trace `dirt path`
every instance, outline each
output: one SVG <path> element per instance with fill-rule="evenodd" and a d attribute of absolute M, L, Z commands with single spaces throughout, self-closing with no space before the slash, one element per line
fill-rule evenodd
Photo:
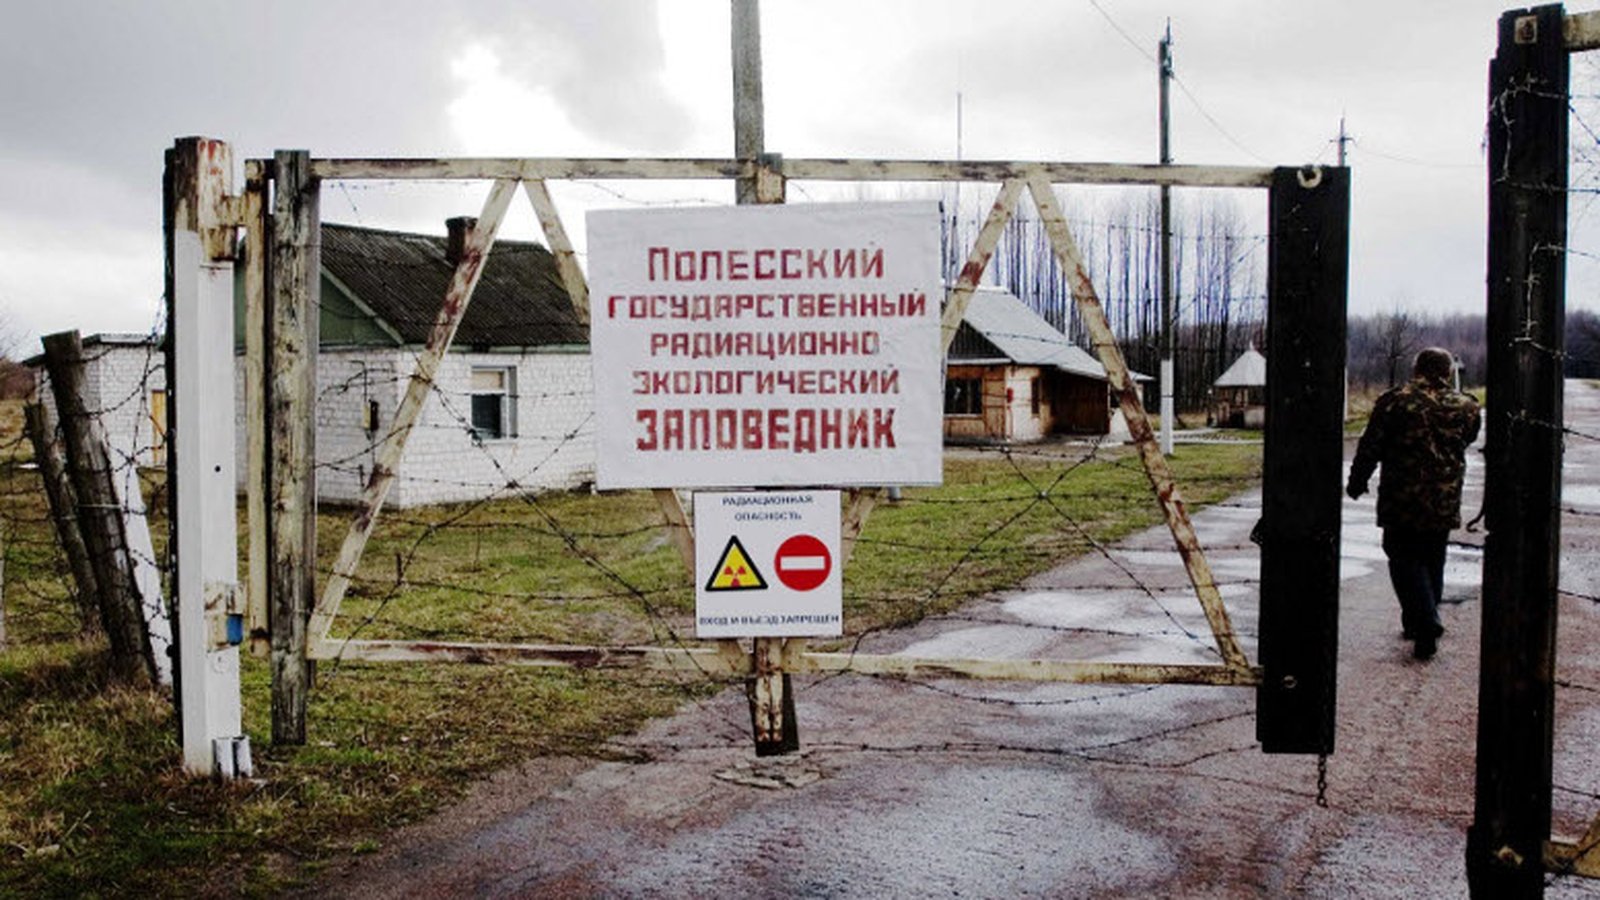
<path fill-rule="evenodd" d="M 1458 534 L 1446 576 L 1446 635 L 1433 662 L 1416 663 L 1401 640 L 1369 497 L 1345 507 L 1338 751 L 1328 762 L 1328 808 L 1315 805 L 1315 760 L 1262 755 L 1254 744 L 1253 692 L 1242 689 L 926 683 L 840 676 L 798 685 L 803 754 L 777 762 L 752 758 L 743 697 L 731 691 L 630 738 L 633 762 L 544 761 L 481 786 L 467 802 L 399 836 L 377 855 L 327 873 L 318 889 L 329 896 L 691 896 L 1438 897 L 1465 896 L 1464 834 L 1471 817 L 1481 535 Z M 1018 656 L 1179 662 L 1214 661 L 1204 623 L 1163 530 L 1037 577 L 1022 589 L 897 633 L 873 636 L 862 649 L 928 656 Z M 1561 678 L 1571 686 L 1558 694 L 1557 831 L 1577 832 L 1600 804 L 1600 603 L 1569 596 L 1562 608 Z M 1600 594 L 1600 441 L 1572 441 L 1568 448 L 1563 586 L 1579 595 Z M 1256 555 L 1247 538 L 1260 498 L 1249 494 L 1195 518 L 1247 651 L 1254 657 Z M 1571 383 L 1568 424 L 1600 434 L 1600 391 Z M 1600 883 L 1567 877 L 1552 884 L 1551 897 L 1600 896 Z M 1482 486 L 1481 457 L 1470 458 L 1467 504 L 1475 511 Z"/>

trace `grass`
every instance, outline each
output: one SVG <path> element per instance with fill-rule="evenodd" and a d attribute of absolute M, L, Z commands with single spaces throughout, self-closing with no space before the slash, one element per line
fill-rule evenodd
<path fill-rule="evenodd" d="M 307 881 L 330 861 L 379 849 L 390 831 L 456 800 L 474 780 L 508 766 L 556 754 L 604 758 L 624 752 L 610 740 L 722 687 L 654 672 L 545 670 L 459 666 L 322 664 L 311 699 L 307 745 L 270 747 L 268 668 L 248 657 L 243 672 L 244 725 L 255 747 L 259 781 L 223 785 L 182 775 L 169 700 L 108 685 L 103 647 L 78 638 L 64 566 L 49 537 L 35 472 L 14 467 L 0 471 L 0 507 L 10 533 L 5 600 L 12 646 L 0 655 L 0 896 L 271 895 Z M 651 496 L 638 492 L 608 495 L 566 494 L 406 512 L 383 517 L 334 633 L 378 637 L 616 644 L 689 639 L 693 592 Z M 952 454 L 941 487 L 906 489 L 903 501 L 878 507 L 845 573 L 847 633 L 903 624 L 1020 580 L 1085 550 L 1160 521 L 1143 470 L 1126 449 L 1102 450 L 1085 460 L 1078 449 L 1052 447 L 1030 452 Z M 1221 500 L 1259 477 L 1259 445 L 1180 446 L 1171 461 L 1191 507 Z M 330 559 L 346 518 L 333 510 L 320 521 L 319 550 Z"/>

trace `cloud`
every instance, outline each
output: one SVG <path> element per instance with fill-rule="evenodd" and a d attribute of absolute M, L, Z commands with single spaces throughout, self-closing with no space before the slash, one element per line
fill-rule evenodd
<path fill-rule="evenodd" d="M 479 68 L 486 53 L 497 62 L 483 77 L 521 86 L 529 95 L 544 98 L 581 139 L 646 155 L 672 155 L 692 134 L 693 118 L 686 104 L 669 91 L 665 75 L 665 56 L 655 3 L 635 0 L 588 0 L 582 3 L 548 2 L 516 5 L 522 14 L 506 17 L 477 35 Z M 531 110 L 507 108 L 505 114 L 533 119 L 532 127 L 538 127 L 537 107 Z M 455 59 L 459 73 L 462 56 Z"/>

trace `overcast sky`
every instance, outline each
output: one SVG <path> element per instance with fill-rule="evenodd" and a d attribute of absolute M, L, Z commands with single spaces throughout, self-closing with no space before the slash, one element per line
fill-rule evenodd
<path fill-rule="evenodd" d="M 36 352 L 40 332 L 149 331 L 161 296 L 161 167 L 163 151 L 177 136 L 199 134 L 230 141 L 237 161 L 301 147 L 318 156 L 731 156 L 729 0 L 433 0 L 283 1 L 254 5 L 153 0 L 131 3 L 56 0 L 8 4 L 0 39 L 0 310 L 22 356 Z M 1173 149 L 1177 163 L 1284 164 L 1332 160 L 1340 115 L 1348 118 L 1354 182 L 1351 310 L 1480 311 L 1483 303 L 1486 73 L 1502 4 L 1476 0 L 1347 2 L 1078 0 L 765 0 L 762 7 L 767 149 L 791 157 L 954 158 L 957 94 L 963 95 L 962 155 L 968 159 L 1154 162 L 1157 148 L 1155 46 L 1170 15 L 1179 88 L 1173 94 Z M 445 214 L 477 214 L 486 186 L 366 184 L 326 187 L 325 220 L 440 231 Z M 563 186 L 555 195 L 576 234 L 584 209 L 662 201 L 667 189 L 615 182 Z M 1594 308 L 1600 262 L 1575 254 L 1570 264 L 1571 303 Z M 1583 198 L 1574 198 L 1574 248 L 1600 252 Z M 682 187 L 678 202 L 724 202 L 732 191 L 702 183 Z M 533 236 L 533 216 L 517 209 L 506 234 Z M 1585 97 L 1576 106 L 1600 123 L 1600 107 Z M 1588 171 L 1575 155 L 1574 179 Z"/>

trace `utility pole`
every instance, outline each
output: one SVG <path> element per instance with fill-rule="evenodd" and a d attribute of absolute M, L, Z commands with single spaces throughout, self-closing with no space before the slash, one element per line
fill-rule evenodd
<path fill-rule="evenodd" d="M 1163 183 L 1160 187 L 1160 286 L 1162 298 L 1162 357 L 1160 367 L 1160 408 L 1161 428 L 1160 447 L 1162 454 L 1170 456 L 1173 452 L 1173 436 L 1175 429 L 1174 391 L 1175 321 L 1172 285 L 1171 244 L 1171 186 Z M 1169 133 L 1169 83 L 1173 74 L 1170 19 L 1165 34 L 1159 43 L 1159 163 L 1164 166 L 1171 164 Z"/>
<path fill-rule="evenodd" d="M 960 234 L 961 200 L 961 182 L 957 181 L 954 188 L 953 210 L 949 220 L 951 226 L 948 238 L 949 252 L 954 264 L 946 270 L 958 273 L 963 260 L 955 254 L 959 253 L 958 248 L 962 242 L 958 239 Z M 955 95 L 956 113 L 955 157 L 958 161 L 962 159 L 963 147 L 963 93 L 958 90 Z M 895 488 L 897 495 L 893 499 L 898 499 L 898 488 Z"/>

